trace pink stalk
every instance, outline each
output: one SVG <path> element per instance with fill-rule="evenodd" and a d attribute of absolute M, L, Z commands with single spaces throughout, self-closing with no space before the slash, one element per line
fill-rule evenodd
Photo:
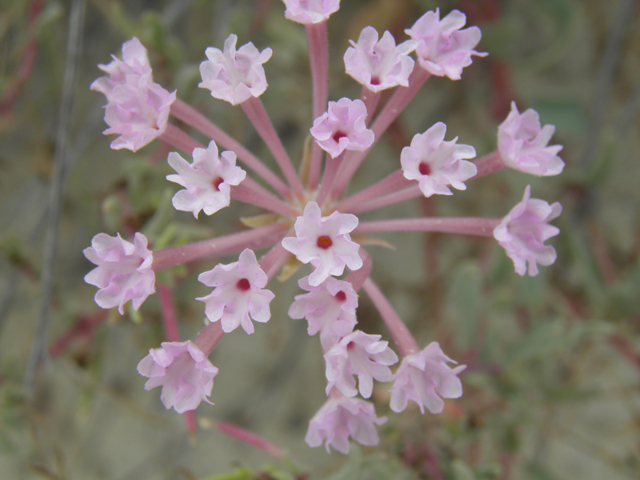
<path fill-rule="evenodd" d="M 339 180 L 334 187 L 334 196 L 338 196 L 344 189 L 351 179 L 353 175 L 369 152 L 386 130 L 413 98 L 430 77 L 430 73 L 418 66 L 410 74 L 408 87 L 398 86 L 394 93 L 375 120 L 371 128 L 375 136 L 374 142 L 369 149 L 363 152 L 358 152 L 354 155 L 344 164 L 339 173 Z"/>
<path fill-rule="evenodd" d="M 265 273 L 269 279 L 273 278 L 275 275 L 284 264 L 291 254 L 279 243 L 278 243 L 266 254 L 258 261 L 261 268 Z"/>
<path fill-rule="evenodd" d="M 158 284 L 157 290 L 161 308 L 162 319 L 166 337 L 169 342 L 180 342 L 180 337 L 176 317 L 172 294 L 171 290 L 165 284 Z"/>
<path fill-rule="evenodd" d="M 170 289 L 165 284 L 158 284 L 158 294 L 160 302 L 162 318 L 166 337 L 169 342 L 179 342 L 180 338 L 172 293 Z M 189 432 L 195 432 L 197 428 L 197 425 L 194 411 L 187 411 L 183 413 L 183 417 L 186 427 Z"/>
<path fill-rule="evenodd" d="M 362 248 L 359 249 L 359 254 L 363 261 L 363 266 L 359 269 L 349 274 L 345 279 L 345 281 L 350 282 L 357 293 L 362 287 L 364 282 L 369 276 L 371 272 L 372 268 L 372 260 L 369 254 Z"/>
<path fill-rule="evenodd" d="M 478 170 L 476 175 L 471 179 L 476 179 L 490 174 L 500 170 L 506 168 L 506 166 L 503 161 L 498 150 L 497 150 L 477 159 L 474 163 Z"/>
<path fill-rule="evenodd" d="M 360 204 L 357 204 L 344 212 L 345 213 L 359 213 L 374 210 L 415 198 L 423 196 L 423 194 L 418 185 L 416 185 L 367 201 Z"/>
<path fill-rule="evenodd" d="M 249 445 L 251 445 L 267 453 L 278 460 L 282 460 L 283 456 L 283 450 L 279 447 L 258 436 L 239 427 L 223 422 L 217 421 L 215 424 L 216 428 L 222 433 L 241 441 Z"/>
<path fill-rule="evenodd" d="M 288 217 L 295 217 L 299 214 L 293 207 L 281 201 L 273 195 L 266 193 L 266 194 L 256 190 L 245 184 L 246 178 L 240 185 L 232 186 L 230 190 L 230 197 L 234 200 L 257 206 Z"/>
<path fill-rule="evenodd" d="M 160 135 L 159 139 L 164 141 L 173 147 L 181 150 L 191 155 L 195 148 L 204 148 L 203 145 L 179 128 L 169 123 L 168 122 L 165 132 Z"/>
<path fill-rule="evenodd" d="M 334 210 L 341 212 L 348 212 L 353 208 L 361 204 L 373 199 L 402 188 L 412 186 L 414 182 L 404 178 L 403 171 L 399 169 L 380 181 L 337 204 Z"/>
<path fill-rule="evenodd" d="M 159 271 L 171 267 L 184 264 L 197 259 L 238 252 L 248 248 L 256 249 L 276 243 L 283 238 L 287 225 L 283 223 L 279 223 L 257 228 L 182 246 L 173 247 L 153 252 L 152 270 Z"/>
<path fill-rule="evenodd" d="M 207 118 L 191 106 L 179 99 L 178 99 L 171 105 L 171 114 L 178 119 L 195 129 L 199 131 L 226 149 L 233 151 L 237 155 L 238 159 L 262 178 L 278 192 L 286 198 L 290 198 L 290 191 L 286 184 L 257 158 L 242 145 L 214 124 Z"/>
<path fill-rule="evenodd" d="M 484 236 L 493 236 L 493 231 L 500 223 L 503 219 L 493 218 L 484 218 L 462 217 L 460 218 L 420 218 L 376 221 L 362 222 L 355 228 L 354 233 L 384 232 L 401 231 L 421 231 L 440 232 Z"/>
<path fill-rule="evenodd" d="M 417 354 L 420 350 L 414 338 L 404 323 L 397 314 L 386 298 L 371 279 L 367 278 L 364 282 L 363 287 L 376 307 L 393 337 L 402 357 L 413 354 Z"/>
<path fill-rule="evenodd" d="M 221 322 L 214 322 L 208 324 L 196 337 L 193 342 L 205 355 L 209 355 L 217 345 L 224 335 L 221 325 Z"/>
<path fill-rule="evenodd" d="M 261 100 L 255 97 L 251 97 L 242 103 L 241 107 L 271 152 L 283 173 L 287 181 L 299 198 L 303 197 L 303 188 L 289 157 L 267 113 Z"/>
<path fill-rule="evenodd" d="M 320 116 L 326 111 L 328 100 L 327 86 L 328 80 L 328 69 L 329 65 L 328 54 L 328 45 L 327 24 L 325 20 L 324 22 L 305 25 L 306 31 L 309 54 L 313 96 L 313 118 L 314 120 Z M 320 171 L 322 156 L 322 151 L 317 143 L 313 141 L 311 147 L 311 155 L 309 167 L 308 185 L 311 190 L 316 188 L 320 175 Z"/>
<path fill-rule="evenodd" d="M 321 206 L 330 192 L 336 176 L 339 167 L 344 157 L 344 151 L 334 159 L 327 156 L 325 163 L 325 169 L 321 185 L 315 201 Z"/>
<path fill-rule="evenodd" d="M 373 118 L 378 104 L 381 96 L 381 92 L 373 92 L 363 85 L 361 93 L 361 101 L 365 104 L 368 114 L 366 120 L 366 124 L 369 125 Z"/>

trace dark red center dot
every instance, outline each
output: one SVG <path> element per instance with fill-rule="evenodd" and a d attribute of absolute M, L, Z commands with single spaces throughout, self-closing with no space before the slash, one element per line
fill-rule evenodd
<path fill-rule="evenodd" d="M 342 291 L 338 291 L 334 297 L 337 301 L 341 302 L 345 302 L 346 300 L 346 294 Z"/>
<path fill-rule="evenodd" d="M 349 351 L 354 349 L 355 347 L 355 346 L 354 342 L 349 342 L 346 347 L 347 350 Z"/>
<path fill-rule="evenodd" d="M 319 237 L 317 241 L 317 245 L 318 247 L 323 249 L 327 249 L 332 246 L 333 242 L 329 236 L 324 235 Z"/>
<path fill-rule="evenodd" d="M 216 177 L 211 181 L 212 187 L 213 185 L 214 190 L 219 191 L 219 186 L 222 182 L 223 184 L 224 179 L 220 177 Z"/>
<path fill-rule="evenodd" d="M 236 285 L 237 289 L 241 291 L 247 291 L 251 288 L 250 283 L 247 278 L 243 278 L 239 280 L 238 281 Z"/>
<path fill-rule="evenodd" d="M 372 77 L 370 83 L 372 85 L 380 85 L 381 83 L 380 79 L 377 77 Z"/>
<path fill-rule="evenodd" d="M 421 175 L 430 175 L 431 173 L 431 168 L 429 164 L 425 162 L 421 162 L 419 165 L 418 169 Z"/>
<path fill-rule="evenodd" d="M 347 134 L 339 130 L 335 132 L 332 138 L 337 143 L 339 143 L 339 140 L 344 137 L 347 137 Z"/>

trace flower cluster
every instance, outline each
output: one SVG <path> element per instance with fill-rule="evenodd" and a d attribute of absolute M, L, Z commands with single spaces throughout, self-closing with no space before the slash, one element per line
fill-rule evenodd
<path fill-rule="evenodd" d="M 307 162 L 298 175 L 260 100 L 268 85 L 262 65 L 271 58 L 271 49 L 258 50 L 251 42 L 236 49 L 237 36 L 229 35 L 222 50 L 207 47 L 201 67 L 202 87 L 210 90 L 213 97 L 241 107 L 275 159 L 282 175 L 278 174 L 207 118 L 153 82 L 146 51 L 135 37 L 123 45 L 123 58 L 99 67 L 110 76 L 97 79 L 91 87 L 107 97 L 105 119 L 111 128 L 104 132 L 120 134 L 111 147 L 136 150 L 157 137 L 192 157 L 192 163 L 176 152 L 168 154 L 168 164 L 177 172 L 166 179 L 183 187 L 172 199 L 176 210 L 211 215 L 237 201 L 259 206 L 267 213 L 252 228 L 192 244 L 151 251 L 143 234 L 135 233 L 134 243 L 98 233 L 84 255 L 97 266 L 84 279 L 99 289 L 95 299 L 99 307 L 120 309 L 131 299 L 135 311 L 154 290 L 155 271 L 207 257 L 238 254 L 237 260 L 199 274 L 198 280 L 212 291 L 198 300 L 204 302 L 205 327 L 193 341 L 170 341 L 151 351 L 138 365 L 139 374 L 149 378 L 144 388 L 162 387 L 161 399 L 165 407 L 181 412 L 192 410 L 209 397 L 217 370 L 207 358 L 223 336 L 241 327 L 248 334 L 254 333 L 254 322 L 267 323 L 274 294 L 265 287 L 284 266 L 312 267 L 297 282 L 302 292 L 292 300 L 289 317 L 307 320 L 309 336 L 318 335 L 324 358 L 327 400 L 310 422 L 306 443 L 348 453 L 350 439 L 367 446 L 379 442 L 376 427 L 387 420 L 377 417 L 371 398 L 375 382 L 390 382 L 390 409 L 401 413 L 413 400 L 422 412 L 441 413 L 445 400 L 462 396 L 460 374 L 466 366 L 456 366 L 435 341 L 421 349 L 388 300 L 372 279 L 372 258 L 350 235 L 396 231 L 432 231 L 494 237 L 513 261 L 517 274 L 537 275 L 537 265 L 549 265 L 555 261 L 555 249 L 543 243 L 559 231 L 548 223 L 560 215 L 561 205 L 531 198 L 528 186 L 523 199 L 503 218 L 418 218 L 360 221 L 359 215 L 420 196 L 452 195 L 450 188 L 466 191 L 468 182 L 507 167 L 543 177 L 560 173 L 564 164 L 557 155 L 562 146 L 548 146 L 554 127 L 541 125 L 533 109 L 520 114 L 515 106 L 497 131 L 497 150 L 474 161 L 475 148 L 446 139 L 447 126 L 440 122 L 415 135 L 401 153 L 395 172 L 359 192 L 346 194 L 349 183 L 370 150 L 432 74 L 457 80 L 473 56 L 487 55 L 474 50 L 482 35 L 477 27 L 464 28 L 466 16 L 456 9 L 441 19 L 439 11 L 425 13 L 406 33 L 411 38 L 399 44 L 388 31 L 380 37 L 374 27 L 366 26 L 344 54 L 345 72 L 363 85 L 362 98 L 327 101 L 327 20 L 339 7 L 339 0 L 285 0 L 286 17 L 306 27 L 311 65 L 315 121 L 308 123 L 313 141 L 303 156 Z M 362 289 L 369 296 L 388 329 L 398 353 L 378 334 L 367 334 L 357 329 L 358 292 Z M 206 148 L 179 127 L 168 123 L 169 113 L 183 124 L 211 138 Z M 383 89 L 395 89 L 380 110 L 376 107 Z M 262 180 L 256 183 L 238 163 Z M 260 258 L 254 251 L 268 248 Z"/>

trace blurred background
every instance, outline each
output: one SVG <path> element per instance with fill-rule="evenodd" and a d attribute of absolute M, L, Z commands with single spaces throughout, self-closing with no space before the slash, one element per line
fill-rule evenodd
<path fill-rule="evenodd" d="M 512 263 L 494 240 L 412 232 L 381 237 L 396 248 L 367 247 L 374 260 L 372 275 L 422 345 L 438 340 L 446 354 L 468 367 L 461 376 L 465 393 L 438 415 L 421 415 L 415 404 L 399 415 L 389 411 L 387 385 L 376 386 L 373 397 L 378 415 L 388 415 L 378 448 L 353 448 L 349 456 L 309 448 L 303 441 L 309 420 L 325 400 L 324 367 L 318 341 L 307 337 L 306 323 L 289 319 L 286 312 L 297 290 L 295 277 L 273 287 L 272 319 L 249 337 L 239 330 L 225 337 L 210 358 L 219 369 L 211 399 L 216 406 L 202 405 L 196 410 L 202 427 L 189 434 L 180 415 L 162 408 L 158 390 L 146 392 L 135 365 L 164 339 L 158 297 L 150 297 L 137 314 L 100 310 L 92 300 L 96 290 L 82 281 L 92 266 L 81 253 L 99 231 L 127 238 L 141 230 L 157 248 L 195 241 L 241 229 L 239 218 L 259 213 L 254 207 L 235 204 L 212 217 L 174 211 L 169 200 L 178 187 L 166 181 L 168 148 L 158 141 L 136 153 L 110 150 L 103 117 L 104 97 L 88 88 L 123 42 L 136 35 L 148 49 L 155 81 L 196 107 L 268 163 L 272 158 L 240 110 L 213 98 L 197 85 L 206 46 L 221 47 L 229 33 L 275 53 L 265 67 L 269 86 L 262 99 L 292 158 L 299 159 L 311 122 L 311 91 L 304 27 L 285 20 L 283 3 L 275 0 L 87 0 L 79 21 L 70 20 L 73 2 L 50 0 L 0 0 L 0 477 L 24 479 L 294 479 L 289 467 L 211 427 L 218 419 L 246 428 L 287 449 L 310 479 L 445 479 L 618 480 L 639 478 L 640 466 L 640 150 L 638 112 L 640 105 L 640 1 L 629 0 L 345 0 L 330 20 L 330 100 L 359 97 L 360 87 L 345 74 L 341 55 L 365 25 L 391 31 L 399 43 L 408 37 L 403 34 L 427 9 L 462 10 L 484 35 L 478 49 L 490 54 L 466 69 L 460 81 L 432 78 L 369 156 L 354 182 L 354 192 L 396 169 L 402 147 L 439 120 L 448 124 L 447 136 L 474 146 L 480 156 L 495 150 L 497 129 L 515 99 L 520 109 L 536 108 L 543 123 L 557 126 L 552 143 L 563 144 L 564 173 L 543 179 L 511 171 L 484 177 L 451 197 L 410 202 L 367 215 L 367 219 L 423 215 L 502 217 L 521 199 L 525 186 L 531 184 L 533 197 L 563 204 L 559 236 L 548 241 L 559 252 L 556 263 L 533 278 L 515 275 Z M 183 339 L 193 338 L 202 327 L 203 307 L 192 298 L 208 293 L 195 277 L 216 263 L 208 261 L 162 272 L 157 281 L 172 288 Z M 389 336 L 365 294 L 357 315 L 363 331 Z M 28 376 L 30 351 L 37 338 L 46 354 L 34 377 Z M 66 63 L 77 48 L 76 76 L 63 96 Z M 59 201 L 49 193 L 52 183 L 61 186 Z M 55 257 L 46 251 L 56 237 Z M 75 42 L 67 43 L 75 28 L 79 33 Z"/>

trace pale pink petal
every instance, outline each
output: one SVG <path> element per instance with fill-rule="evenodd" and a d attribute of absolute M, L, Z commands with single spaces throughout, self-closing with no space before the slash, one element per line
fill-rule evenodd
<path fill-rule="evenodd" d="M 340 6 L 340 0 L 283 0 L 286 7 L 285 14 L 285 18 L 303 24 L 308 24 L 319 23 L 327 20 L 331 14 L 337 12 Z"/>

